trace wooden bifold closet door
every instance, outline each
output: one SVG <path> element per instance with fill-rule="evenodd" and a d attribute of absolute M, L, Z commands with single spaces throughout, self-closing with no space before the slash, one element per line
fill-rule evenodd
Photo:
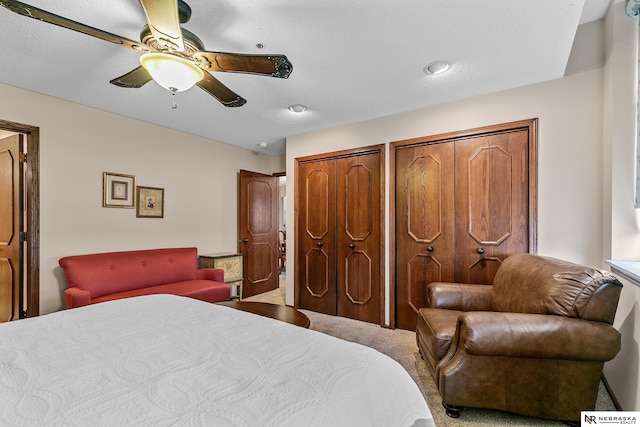
<path fill-rule="evenodd" d="M 392 150 L 395 155 L 395 261 L 396 327 L 415 331 L 418 309 L 426 305 L 426 285 L 433 281 L 490 284 L 501 262 L 512 253 L 535 252 L 536 194 L 536 120 L 529 120 L 461 132 L 393 143 Z"/>
<path fill-rule="evenodd" d="M 297 160 L 296 189 L 297 220 L 296 257 L 296 280 L 297 306 L 304 309 L 376 323 L 381 323 L 382 286 L 381 209 L 382 204 L 381 175 L 382 161 L 381 146 L 366 149 L 328 154 L 323 156 Z"/>

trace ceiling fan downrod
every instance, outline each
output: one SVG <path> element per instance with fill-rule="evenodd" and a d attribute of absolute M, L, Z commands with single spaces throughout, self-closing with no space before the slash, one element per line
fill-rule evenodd
<path fill-rule="evenodd" d="M 177 90 L 177 89 L 172 87 L 168 89 L 170 89 L 172 96 L 172 100 L 171 107 L 173 110 L 177 109 L 178 106 L 176 101 L 175 98 L 175 97 Z"/>

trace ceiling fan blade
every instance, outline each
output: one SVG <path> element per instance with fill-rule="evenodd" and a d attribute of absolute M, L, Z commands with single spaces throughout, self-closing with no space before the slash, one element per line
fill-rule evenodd
<path fill-rule="evenodd" d="M 11 0 L 0 0 L 0 5 L 18 14 L 79 32 L 85 34 L 116 44 L 122 45 L 126 47 L 140 51 L 147 51 L 148 49 L 145 45 L 122 37 L 63 17 L 38 8 L 19 1 Z"/>
<path fill-rule="evenodd" d="M 153 79 L 146 69 L 140 66 L 127 73 L 110 81 L 110 83 L 120 87 L 129 88 L 139 88 Z"/>
<path fill-rule="evenodd" d="M 145 12 L 150 30 L 155 39 L 162 44 L 165 44 L 171 50 L 184 51 L 184 45 L 178 11 L 178 0 L 139 0 Z"/>
<path fill-rule="evenodd" d="M 215 98 L 226 107 L 240 107 L 246 103 L 246 100 L 228 88 L 218 80 L 205 71 L 203 79 L 195 84 Z"/>
<path fill-rule="evenodd" d="M 200 51 L 194 53 L 193 57 L 200 67 L 208 71 L 231 72 L 264 75 L 280 78 L 288 78 L 292 71 L 292 65 L 285 55 L 257 55 L 215 52 Z"/>

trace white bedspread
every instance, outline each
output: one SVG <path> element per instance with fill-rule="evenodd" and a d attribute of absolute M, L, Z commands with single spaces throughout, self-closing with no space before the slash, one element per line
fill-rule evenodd
<path fill-rule="evenodd" d="M 282 322 L 188 298 L 165 295 L 155 295 L 108 302 L 0 325 L 0 425 L 113 426 L 320 426 L 382 426 L 435 426 L 430 412 L 416 384 L 397 362 L 372 349 Z"/>

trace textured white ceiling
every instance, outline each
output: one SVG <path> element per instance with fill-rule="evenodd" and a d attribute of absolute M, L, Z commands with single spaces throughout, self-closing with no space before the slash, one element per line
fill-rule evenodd
<path fill-rule="evenodd" d="M 214 76 L 247 100 L 245 107 L 227 109 L 197 87 L 177 94 L 178 109 L 171 109 L 171 94 L 152 82 L 139 89 L 123 89 L 108 82 L 139 65 L 137 52 L 86 35 L 20 16 L 0 7 L 0 82 L 261 152 L 275 154 L 283 152 L 285 137 L 401 112 L 486 93 L 563 77 L 578 24 L 603 17 L 610 0 L 585 0 L 573 0 L 485 0 L 406 0 L 393 2 L 378 0 L 326 0 L 313 2 L 297 0 L 187 0 L 193 11 L 191 20 L 182 26 L 198 36 L 208 50 L 256 54 L 285 53 L 294 66 L 289 79 L 217 72 Z M 146 22 L 142 8 L 136 0 L 87 1 L 83 0 L 31 0 L 26 3 L 135 41 Z M 440 58 L 453 62 L 453 69 L 444 76 L 427 76 L 422 69 L 429 63 Z M 291 113 L 286 107 L 299 102 L 309 108 L 302 114 Z M 262 51 L 255 47 L 258 42 L 267 46 Z"/>

